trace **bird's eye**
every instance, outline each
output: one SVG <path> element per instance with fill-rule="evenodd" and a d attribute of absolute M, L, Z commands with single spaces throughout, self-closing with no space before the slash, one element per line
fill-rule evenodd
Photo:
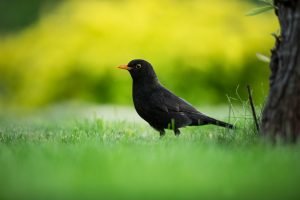
<path fill-rule="evenodd" d="M 136 67 L 136 69 L 139 69 L 143 66 L 141 64 L 137 64 Z"/>

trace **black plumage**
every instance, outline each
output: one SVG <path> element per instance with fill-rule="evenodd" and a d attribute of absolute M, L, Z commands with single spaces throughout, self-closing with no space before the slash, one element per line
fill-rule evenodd
<path fill-rule="evenodd" d="M 228 128 L 233 128 L 233 125 L 215 119 L 207 116 L 197 110 L 190 104 L 186 101 L 178 97 L 161 85 L 151 64 L 145 60 L 139 59 L 131 60 L 127 65 L 120 65 L 119 68 L 128 70 L 129 71 L 133 81 L 133 85 L 132 92 L 134 105 L 137 113 L 155 129 L 160 132 L 161 136 L 165 134 L 165 129 L 173 129 L 176 136 L 180 134 L 179 128 L 187 126 L 197 126 L 201 125 L 212 124 Z"/>

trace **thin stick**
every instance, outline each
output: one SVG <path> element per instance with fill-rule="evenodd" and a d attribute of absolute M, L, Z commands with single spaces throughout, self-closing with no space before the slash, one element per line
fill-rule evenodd
<path fill-rule="evenodd" d="M 247 85 L 248 94 L 251 107 L 254 121 L 258 132 L 259 132 L 259 126 L 255 110 L 252 97 L 251 92 L 251 90 L 250 85 Z"/>

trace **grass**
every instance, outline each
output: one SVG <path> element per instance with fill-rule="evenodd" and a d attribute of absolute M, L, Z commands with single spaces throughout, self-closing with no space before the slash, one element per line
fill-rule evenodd
<path fill-rule="evenodd" d="M 159 134 L 144 123 L 105 120 L 95 117 L 89 118 L 77 116 L 69 117 L 49 113 L 43 114 L 39 113 L 26 118 L 1 115 L 0 124 L 0 199 L 104 199 L 232 199 L 298 199 L 300 193 L 299 189 L 300 181 L 300 145 L 273 145 L 263 140 L 255 134 L 254 127 L 249 121 L 244 119 L 237 122 L 238 130 L 231 131 L 212 126 L 195 127 L 183 129 L 181 137 L 175 137 L 172 132 L 167 132 L 166 137 L 160 139 Z"/>

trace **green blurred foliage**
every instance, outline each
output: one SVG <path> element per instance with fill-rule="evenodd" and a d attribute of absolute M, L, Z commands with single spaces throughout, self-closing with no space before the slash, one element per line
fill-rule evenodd
<path fill-rule="evenodd" d="M 226 94 L 234 96 L 238 85 L 241 97 L 246 97 L 245 85 L 249 83 L 254 89 L 256 103 L 262 102 L 268 85 L 268 66 L 258 61 L 255 55 L 258 51 L 267 55 L 274 42 L 269 33 L 276 31 L 278 26 L 275 17 L 270 13 L 254 17 L 246 17 L 245 13 L 255 6 L 248 1 L 228 0 L 194 1 L 165 0 L 141 1 L 130 0 L 100 1 L 93 0 L 85 1 L 68 0 L 62 1 L 49 9 L 48 3 L 40 4 L 38 18 L 26 24 L 26 28 L 11 32 L 5 31 L 0 36 L 0 101 L 4 106 L 13 105 L 31 107 L 37 107 L 61 101 L 74 100 L 108 103 L 131 104 L 131 78 L 126 72 L 116 69 L 115 66 L 126 63 L 135 58 L 144 58 L 153 64 L 162 83 L 179 95 L 195 104 L 213 104 L 226 102 Z M 9 4 L 16 7 L 22 4 Z M 6 22 L 1 22 L 0 26 L 4 26 Z M 22 14 L 13 12 L 17 16 Z"/>

